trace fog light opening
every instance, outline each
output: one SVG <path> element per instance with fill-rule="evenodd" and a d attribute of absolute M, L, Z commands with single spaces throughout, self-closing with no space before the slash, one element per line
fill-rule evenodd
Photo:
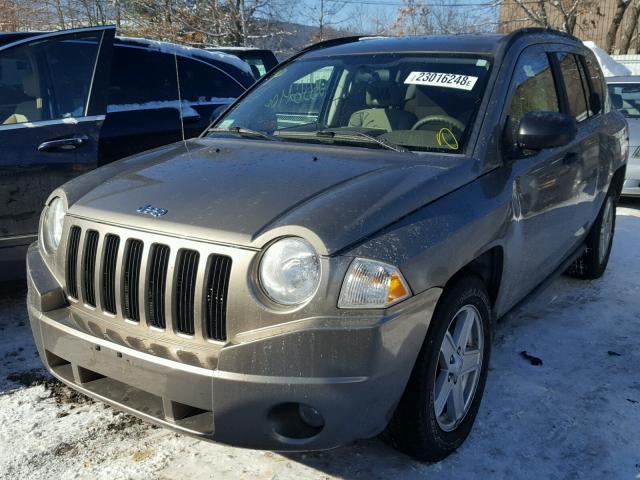
<path fill-rule="evenodd" d="M 311 427 L 316 428 L 322 428 L 324 425 L 324 420 L 322 416 L 318 410 L 308 405 L 304 404 L 299 404 L 298 412 L 303 422 L 304 422 Z"/>
<path fill-rule="evenodd" d="M 293 402 L 276 405 L 271 410 L 268 417 L 274 432 L 279 437 L 284 441 L 299 441 L 309 439 L 319 434 L 324 427 L 324 419 L 321 413 L 315 408 L 309 405 Z"/>

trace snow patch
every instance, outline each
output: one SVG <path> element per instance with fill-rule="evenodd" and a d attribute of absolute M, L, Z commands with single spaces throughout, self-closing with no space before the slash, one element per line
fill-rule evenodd
<path fill-rule="evenodd" d="M 600 65 L 605 77 L 620 76 L 627 76 L 633 73 L 625 66 L 615 60 L 596 44 L 592 41 L 585 41 L 583 44 L 593 51 Z"/>
<path fill-rule="evenodd" d="M 230 97 L 221 98 L 213 97 L 206 99 L 204 97 L 196 102 L 191 102 L 185 101 L 181 102 L 177 100 L 173 101 L 159 101 L 139 103 L 123 104 L 113 104 L 108 106 L 107 111 L 109 113 L 129 111 L 158 109 L 167 108 L 173 108 L 177 110 L 182 110 L 183 117 L 196 116 L 200 114 L 192 107 L 196 106 L 219 105 L 227 105 L 233 102 L 236 98 Z"/>

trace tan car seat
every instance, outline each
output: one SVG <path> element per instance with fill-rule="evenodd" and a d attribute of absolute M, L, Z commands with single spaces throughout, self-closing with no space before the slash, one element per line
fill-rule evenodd
<path fill-rule="evenodd" d="M 348 127 L 362 127 L 389 131 L 400 130 L 410 130 L 417 120 L 415 115 L 402 109 L 403 99 L 400 89 L 397 85 L 391 82 L 379 81 L 375 81 L 368 85 L 366 89 L 366 104 L 368 108 L 356 111 L 350 116 Z"/>
<path fill-rule="evenodd" d="M 39 121 L 43 119 L 43 101 L 40 96 L 39 79 L 35 73 L 31 73 L 24 76 L 22 80 L 23 92 L 32 99 L 17 104 L 13 114 L 6 119 L 2 124 L 13 124 Z"/>

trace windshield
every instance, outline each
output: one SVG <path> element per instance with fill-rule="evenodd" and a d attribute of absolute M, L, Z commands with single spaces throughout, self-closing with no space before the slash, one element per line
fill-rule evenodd
<path fill-rule="evenodd" d="M 613 106 L 623 114 L 627 118 L 640 118 L 640 83 L 625 83 L 623 84 L 609 84 L 608 87 L 609 93 Z"/>
<path fill-rule="evenodd" d="M 278 70 L 214 124 L 216 136 L 227 130 L 243 128 L 288 141 L 309 142 L 356 143 L 370 148 L 399 147 L 393 149 L 458 153 L 463 150 L 482 99 L 491 64 L 487 59 L 478 57 L 405 54 L 381 54 L 326 57 L 321 59 L 298 60 Z"/>

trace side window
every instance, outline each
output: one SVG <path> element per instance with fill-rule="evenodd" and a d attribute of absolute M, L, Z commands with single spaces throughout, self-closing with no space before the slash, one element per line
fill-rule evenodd
<path fill-rule="evenodd" d="M 225 73 L 210 65 L 201 61 L 182 57 L 178 57 L 180 87 L 182 99 L 184 101 L 196 104 L 227 103 L 232 99 L 236 98 L 244 92 L 244 88 L 237 83 L 234 79 Z"/>
<path fill-rule="evenodd" d="M 576 57 L 572 54 L 566 53 L 559 53 L 558 58 L 568 98 L 570 114 L 579 122 L 586 120 L 588 117 L 587 96 L 583 86 L 583 81 L 577 61 Z"/>
<path fill-rule="evenodd" d="M 111 81 L 109 89 L 109 112 L 117 111 L 147 108 L 160 108 L 164 102 L 174 102 L 176 106 L 179 99 L 174 56 L 141 48 L 116 45 L 114 49 L 111 73 Z"/>
<path fill-rule="evenodd" d="M 98 52 L 101 33 L 96 32 L 37 42 L 16 47 L 0 52 L 0 123 L 5 125 L 61 119 L 71 117 L 84 116 L 90 92 L 93 73 Z"/>
<path fill-rule="evenodd" d="M 603 76 L 597 61 L 590 56 L 586 56 L 585 59 L 585 63 L 587 67 L 587 72 L 590 82 L 591 89 L 590 102 L 590 108 L 594 113 L 596 115 L 602 112 L 604 105 L 604 98 Z"/>
<path fill-rule="evenodd" d="M 559 106 L 556 88 L 549 60 L 546 53 L 525 53 L 520 57 L 514 73 L 514 80 L 516 87 L 512 97 L 508 112 L 509 127 L 514 138 L 520 121 L 526 113 L 540 111 L 559 112 Z"/>

